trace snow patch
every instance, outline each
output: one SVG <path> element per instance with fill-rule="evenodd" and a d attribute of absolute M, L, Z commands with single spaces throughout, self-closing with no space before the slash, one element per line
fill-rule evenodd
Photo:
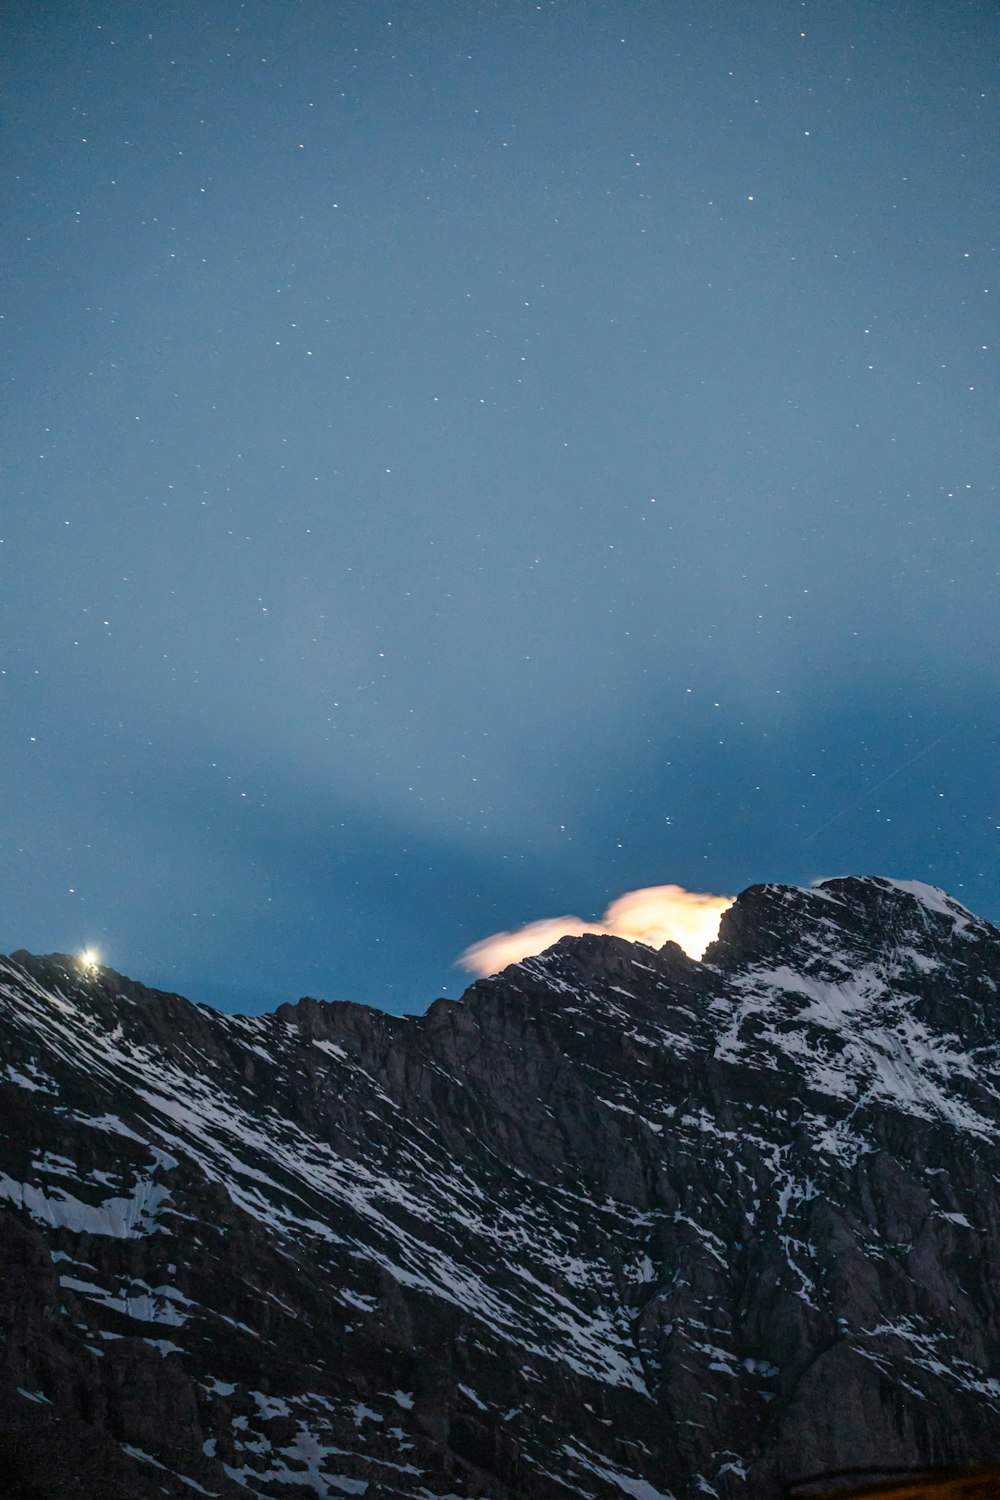
<path fill-rule="evenodd" d="M 16 1206 L 28 1210 L 33 1219 L 52 1228 L 65 1228 L 78 1233 L 84 1232 L 115 1238 L 136 1238 L 156 1232 L 156 1215 L 169 1195 L 166 1189 L 148 1179 L 139 1179 L 130 1198 L 111 1197 L 96 1205 L 84 1202 L 58 1187 L 52 1187 L 47 1191 L 29 1184 L 18 1182 L 0 1171 L 0 1198 L 6 1198 Z"/>

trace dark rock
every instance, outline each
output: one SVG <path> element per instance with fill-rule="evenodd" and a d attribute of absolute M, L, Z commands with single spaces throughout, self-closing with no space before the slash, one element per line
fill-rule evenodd
<path fill-rule="evenodd" d="M 999 932 L 930 888 L 852 876 L 811 890 L 756 885 L 739 897 L 703 962 L 594 934 L 567 940 L 413 1019 L 307 998 L 262 1017 L 223 1016 L 63 955 L 0 959 L 0 1473 L 10 1500 L 142 1500 L 146 1496 L 466 1496 L 535 1500 L 561 1495 L 777 1500 L 788 1480 L 825 1470 L 986 1460 L 1000 1452 Z"/>

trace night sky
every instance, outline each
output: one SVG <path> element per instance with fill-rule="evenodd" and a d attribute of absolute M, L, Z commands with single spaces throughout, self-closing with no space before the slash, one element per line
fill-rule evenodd
<path fill-rule="evenodd" d="M 115 969 L 226 1008 L 261 1009 L 306 993 L 413 1011 L 467 983 L 453 958 L 487 933 L 568 911 L 590 920 L 622 891 L 666 882 L 731 895 L 751 883 L 869 872 L 931 882 L 997 921 L 1000 589 L 997 462 L 1000 136 L 998 11 L 988 0 L 803 4 L 770 0 L 495 0 L 219 0 L 13 1 L 5 7 L 3 474 L 0 514 L 1 947 L 72 951 L 92 943 Z"/>

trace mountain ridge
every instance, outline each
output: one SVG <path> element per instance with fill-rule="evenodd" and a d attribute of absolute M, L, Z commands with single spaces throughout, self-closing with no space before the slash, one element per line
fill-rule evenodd
<path fill-rule="evenodd" d="M 1 1445 L 29 1495 L 69 1497 L 76 1443 L 134 1494 L 491 1496 L 776 1497 L 786 1481 L 827 1467 L 984 1459 L 1000 1452 L 1000 1205 L 996 1182 L 1000 1115 L 1000 931 L 934 888 L 876 877 L 840 877 L 811 888 L 753 885 L 738 898 L 702 960 L 597 934 L 567 939 L 413 1018 L 307 997 L 262 1016 L 229 1016 L 59 955 L 0 959 L 4 1126 L 0 1147 L 0 1234 L 11 1273 L 2 1292 Z M 41 1481 L 32 1443 L 43 1429 L 52 1483 Z"/>

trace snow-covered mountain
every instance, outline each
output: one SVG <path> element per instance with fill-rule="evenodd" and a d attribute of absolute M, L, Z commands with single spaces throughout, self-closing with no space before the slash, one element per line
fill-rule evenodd
<path fill-rule="evenodd" d="M 568 939 L 412 1019 L 308 998 L 263 1017 L 226 1016 L 61 955 L 0 959 L 0 1463 L 10 1500 L 212 1495 L 637 1500 L 780 1496 L 787 1482 L 832 1469 L 996 1458 L 1000 1441 L 1000 932 L 934 888 L 896 880 L 840 878 L 810 890 L 756 885 L 740 896 L 702 962 L 599 935 Z"/>

